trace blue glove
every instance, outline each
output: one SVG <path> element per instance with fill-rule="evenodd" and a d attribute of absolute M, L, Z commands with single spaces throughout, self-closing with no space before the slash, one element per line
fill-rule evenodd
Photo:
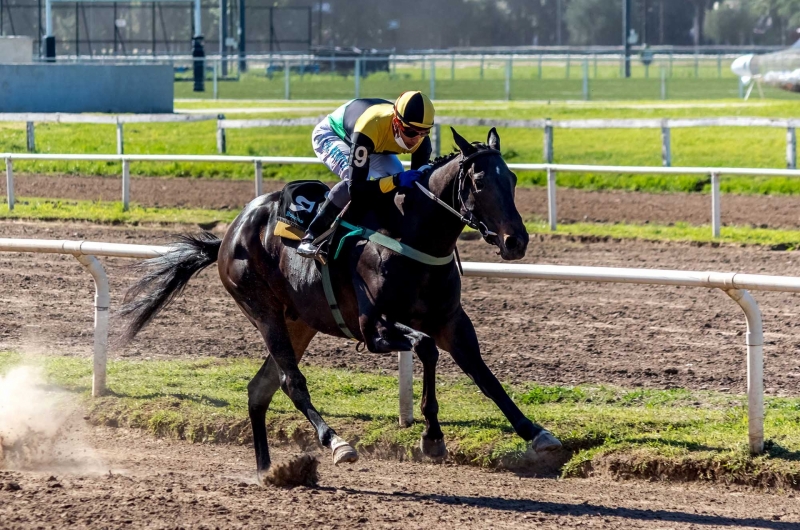
<path fill-rule="evenodd" d="M 415 170 L 408 170 L 397 174 L 396 178 L 397 185 L 401 187 L 410 188 L 412 187 L 414 182 L 418 181 L 422 177 L 422 172 Z"/>

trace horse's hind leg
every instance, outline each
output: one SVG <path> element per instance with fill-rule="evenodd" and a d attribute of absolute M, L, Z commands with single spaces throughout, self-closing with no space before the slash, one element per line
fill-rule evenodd
<path fill-rule="evenodd" d="M 248 410 L 252 428 L 259 480 L 261 480 L 261 475 L 269 469 L 271 462 L 268 446 L 265 417 L 274 394 L 282 385 L 285 379 L 278 365 L 272 355 L 269 355 L 260 369 L 248 385 Z M 291 323 L 288 327 L 290 339 L 296 359 L 299 360 L 316 332 L 302 323 Z M 258 323 L 254 322 L 257 328 Z"/>
<path fill-rule="evenodd" d="M 268 322 L 260 323 L 258 327 L 264 338 L 271 356 L 276 362 L 284 377 L 282 388 L 298 410 L 303 413 L 315 428 L 320 442 L 323 446 L 332 449 L 334 464 L 355 462 L 358 458 L 356 451 L 345 441 L 337 435 L 333 429 L 329 427 L 312 404 L 305 377 L 300 370 L 298 364 L 298 357 L 293 346 L 289 329 L 282 315 L 277 315 Z"/>

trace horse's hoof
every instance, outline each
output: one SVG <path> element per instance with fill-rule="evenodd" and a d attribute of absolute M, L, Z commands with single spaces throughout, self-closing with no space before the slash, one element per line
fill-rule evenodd
<path fill-rule="evenodd" d="M 443 439 L 434 440 L 423 437 L 420 438 L 420 448 L 423 454 L 428 457 L 434 459 L 439 459 L 443 458 L 447 455 L 447 451 L 445 443 Z"/>
<path fill-rule="evenodd" d="M 549 452 L 562 449 L 562 444 L 553 434 L 546 430 L 542 430 L 531 442 L 531 448 L 536 452 Z"/>
<path fill-rule="evenodd" d="M 262 486 L 266 486 L 268 483 L 267 477 L 269 473 L 270 468 L 265 469 L 259 469 L 256 473 L 256 477 L 258 485 Z"/>
<path fill-rule="evenodd" d="M 333 453 L 333 462 L 335 466 L 341 463 L 354 463 L 359 459 L 358 454 L 352 446 L 336 435 L 331 442 L 331 446 Z"/>

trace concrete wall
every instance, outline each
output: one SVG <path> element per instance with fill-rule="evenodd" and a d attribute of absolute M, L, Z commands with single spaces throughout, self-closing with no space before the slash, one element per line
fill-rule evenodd
<path fill-rule="evenodd" d="M 28 36 L 5 36 L 0 38 L 0 64 L 21 64 L 32 63 L 34 54 L 33 45 L 33 39 Z"/>
<path fill-rule="evenodd" d="M 98 65 L 76 64 L 45 64 L 13 65 L 0 64 L 0 112 L 53 112 L 154 113 L 173 113 L 174 88 L 173 71 L 171 65 Z"/>

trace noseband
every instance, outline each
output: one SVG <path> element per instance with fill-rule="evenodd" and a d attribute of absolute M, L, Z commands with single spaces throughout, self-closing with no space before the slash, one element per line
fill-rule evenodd
<path fill-rule="evenodd" d="M 480 233 L 482 237 L 486 238 L 498 235 L 489 229 L 482 221 L 477 218 L 472 209 L 468 208 L 465 202 L 464 195 L 465 187 L 468 171 L 472 164 L 473 160 L 485 155 L 500 155 L 500 151 L 490 148 L 477 151 L 471 155 L 465 156 L 462 154 L 459 163 L 459 172 L 456 178 L 456 186 L 453 187 L 453 204 L 456 205 L 456 195 L 462 211 L 467 213 L 464 215 L 437 197 L 429 190 L 423 186 L 418 182 L 414 182 L 420 190 L 427 196 L 444 207 L 459 218 L 461 222 Z"/>

